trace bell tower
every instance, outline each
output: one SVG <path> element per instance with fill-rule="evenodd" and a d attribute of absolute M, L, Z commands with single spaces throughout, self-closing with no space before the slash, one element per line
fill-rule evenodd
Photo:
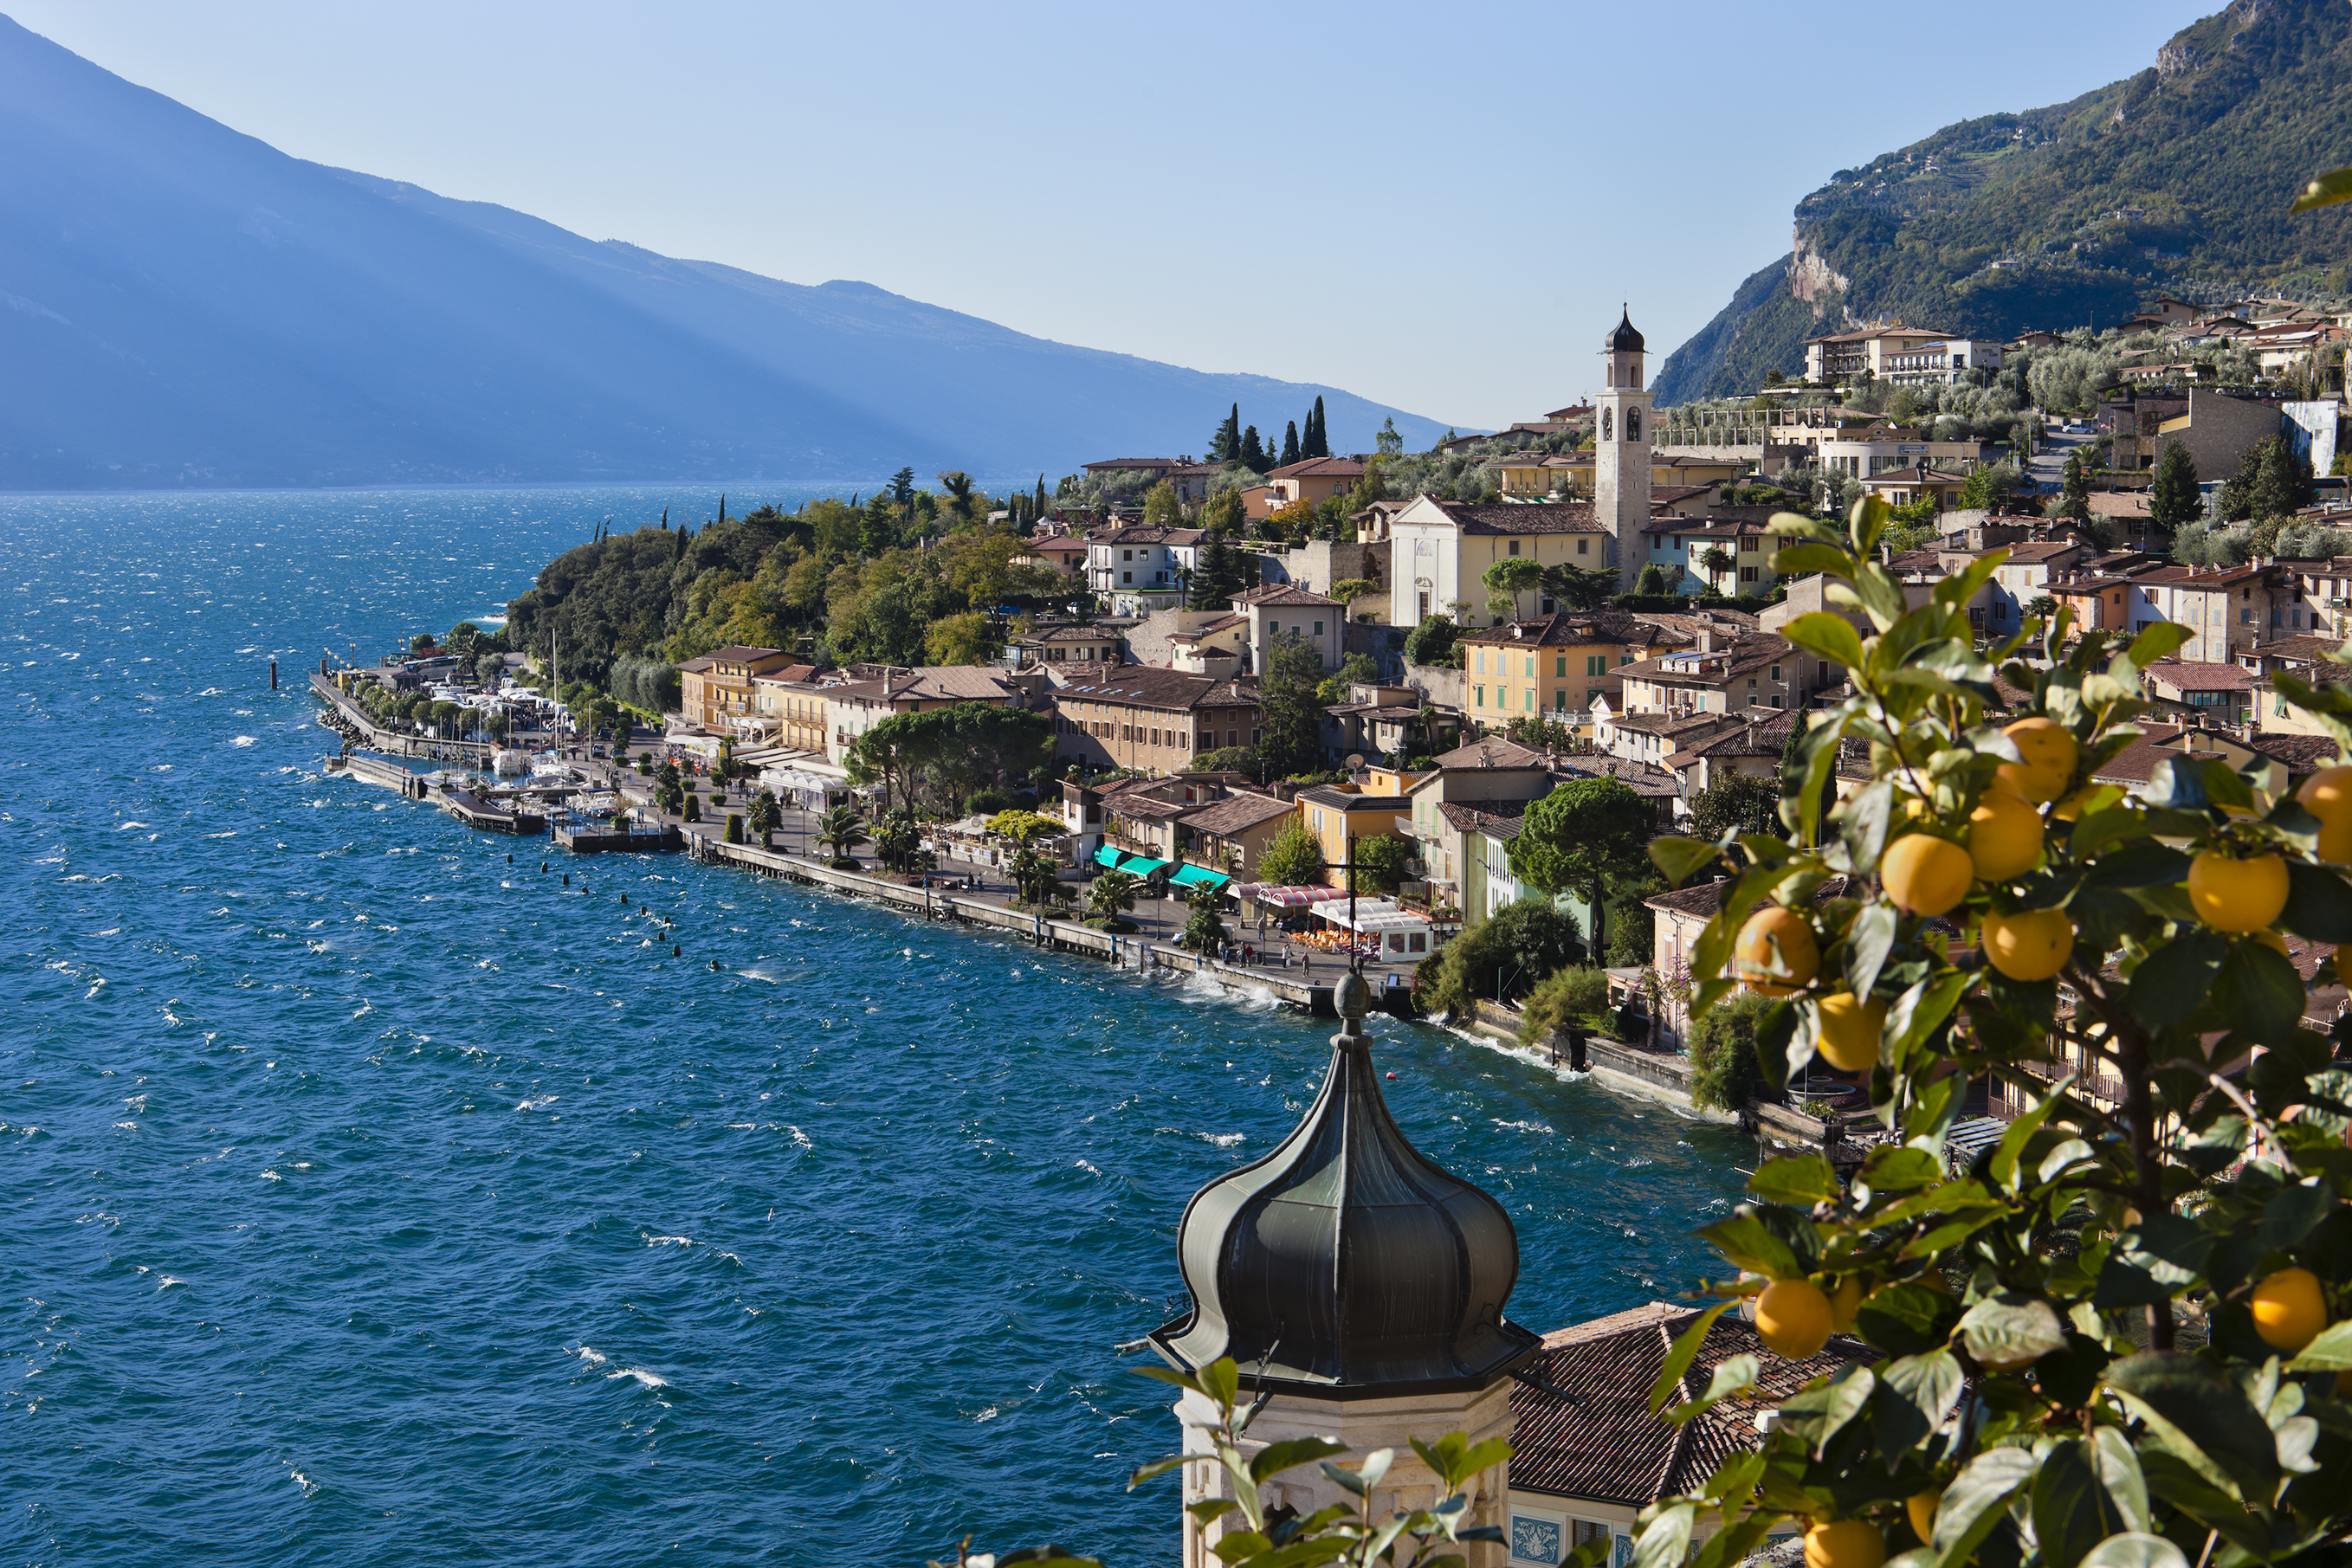
<path fill-rule="evenodd" d="M 1372 1495 L 1376 1513 L 1433 1506 L 1443 1500 L 1435 1477 L 1408 1444 L 1459 1432 L 1473 1444 L 1511 1434 L 1510 1375 L 1541 1349 L 1538 1337 L 1503 1314 L 1519 1269 L 1516 1233 L 1503 1207 L 1479 1188 L 1449 1174 L 1414 1149 L 1386 1107 L 1362 1023 L 1372 996 L 1360 976 L 1347 974 L 1333 991 L 1343 1023 L 1321 1092 L 1297 1129 L 1266 1157 L 1213 1181 L 1192 1197 L 1180 1228 L 1179 1260 L 1192 1298 L 1188 1312 L 1149 1336 L 1165 1360 L 1191 1372 L 1229 1354 L 1241 1365 L 1244 1397 L 1266 1396 L 1242 1446 L 1247 1454 L 1297 1437 L 1332 1436 L 1356 1452 L 1391 1448 L 1398 1456 Z M 1266 1501 L 1308 1514 L 1345 1496 L 1310 1466 L 1266 1483 Z M 1507 1460 L 1473 1479 L 1467 1523 L 1507 1527 Z M 1177 1406 L 1187 1453 L 1209 1454 L 1209 1404 L 1189 1391 Z M 1218 1466 L 1186 1465 L 1185 1504 L 1232 1495 L 1233 1479 Z M 1183 1568 L 1218 1568 L 1211 1551 L 1232 1517 L 1198 1531 L 1186 1520 Z M 1476 1542 L 1466 1545 L 1467 1568 L 1500 1568 L 1501 1546 Z"/>
<path fill-rule="evenodd" d="M 1612 535 L 1622 591 L 1630 591 L 1647 559 L 1647 542 L 1643 530 L 1650 520 L 1652 487 L 1652 396 L 1643 381 L 1644 339 L 1631 324 L 1629 311 L 1621 312 L 1621 323 L 1603 340 L 1604 387 L 1596 397 L 1595 517 Z"/>

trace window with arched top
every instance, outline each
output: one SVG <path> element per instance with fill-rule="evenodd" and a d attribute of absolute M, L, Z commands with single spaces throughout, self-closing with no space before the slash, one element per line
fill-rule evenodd
<path fill-rule="evenodd" d="M 1642 415 L 1639 408 L 1630 408 L 1625 426 L 1628 441 L 1638 441 L 1642 439 Z"/>
<path fill-rule="evenodd" d="M 1601 439 L 1605 440 L 1613 439 L 1612 410 L 1605 408 L 1601 411 Z"/>

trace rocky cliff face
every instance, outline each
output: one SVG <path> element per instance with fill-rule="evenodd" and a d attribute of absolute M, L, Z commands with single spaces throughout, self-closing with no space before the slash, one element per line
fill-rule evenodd
<path fill-rule="evenodd" d="M 2322 160 L 2352 158 L 2352 6 L 2340 0 L 2238 0 L 2168 40 L 2150 68 L 2064 104 L 1963 121 L 1859 168 L 1841 171 L 1797 205 L 1791 254 L 1778 291 L 1754 291 L 1752 277 L 1717 319 L 1666 360 L 1657 382 L 1661 402 L 1751 392 L 1769 371 L 1801 371 L 1804 334 L 1790 331 L 1784 304 L 1820 318 L 1885 319 L 1990 337 L 2116 322 L 2160 292 L 2214 301 L 2256 289 L 2313 298 L 2351 292 L 2352 219 L 2338 210 L 2292 218 L 2285 208 Z"/>

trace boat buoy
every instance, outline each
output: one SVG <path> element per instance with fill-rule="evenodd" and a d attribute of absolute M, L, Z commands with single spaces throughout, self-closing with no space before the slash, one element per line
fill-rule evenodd
<path fill-rule="evenodd" d="M 682 946 L 674 944 L 673 950 L 673 956 L 682 956 Z"/>
<path fill-rule="evenodd" d="M 548 862 L 543 861 L 541 866 L 541 873 L 544 873 L 549 870 Z"/>
<path fill-rule="evenodd" d="M 1386 1079 L 1392 1081 L 1396 1078 L 1396 1074 L 1392 1070 L 1386 1073 Z"/>
<path fill-rule="evenodd" d="M 562 882 L 563 885 L 568 887 L 570 883 L 569 873 L 562 874 Z"/>
<path fill-rule="evenodd" d="M 506 862 L 510 866 L 513 862 L 513 856 L 511 852 L 506 854 Z"/>
<path fill-rule="evenodd" d="M 719 970 L 721 967 L 719 961 L 714 960 L 710 962 L 709 967 L 715 973 Z"/>

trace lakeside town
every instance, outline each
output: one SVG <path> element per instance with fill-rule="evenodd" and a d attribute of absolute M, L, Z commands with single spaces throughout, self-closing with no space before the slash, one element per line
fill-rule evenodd
<path fill-rule="evenodd" d="M 358 722 L 456 738 L 491 778 L 561 738 L 581 811 L 639 827 L 635 846 L 740 845 L 1134 938 L 1312 1001 L 1349 966 L 1371 973 L 1387 1007 L 1505 1036 L 1629 1088 L 1836 1147 L 1867 1097 L 1853 1075 L 1820 1068 L 1785 1094 L 1767 1087 L 1738 1030 L 1692 1024 L 1693 951 L 1724 884 L 1669 887 L 1644 852 L 1656 834 L 1780 833 L 1780 778 L 1808 720 L 1853 696 L 1850 671 L 1782 634 L 1793 617 L 1827 611 L 1869 627 L 1817 574 L 1780 574 L 1771 517 L 1883 502 L 1891 519 L 1877 552 L 1913 604 L 1967 577 L 1967 621 L 1987 648 L 2063 612 L 2076 630 L 2184 629 L 2178 651 L 2147 664 L 2142 737 L 2101 765 L 2096 782 L 2141 790 L 2163 766 L 2216 758 L 2299 781 L 2336 754 L 2327 723 L 2284 698 L 2273 676 L 2319 680 L 2352 623 L 2352 514 L 2336 455 L 2347 327 L 2287 301 L 2254 299 L 2201 311 L 2167 295 L 2120 328 L 1991 343 L 1891 325 L 1815 339 L 1804 381 L 1767 386 L 1740 409 L 1653 407 L 1642 335 L 1626 316 L 1602 340 L 1599 385 L 1580 402 L 1422 455 L 1329 455 L 1316 409 L 1274 443 L 1232 411 L 1213 433 L 1210 459 L 1117 457 L 996 505 L 951 475 L 935 497 L 903 473 L 868 505 L 834 503 L 637 532 L 701 612 L 642 652 L 562 643 L 603 563 L 559 561 L 499 634 L 468 624 L 371 666 L 331 659 L 324 680 Z M 964 605 L 912 628 L 918 645 L 961 644 L 959 663 L 852 658 L 880 575 L 971 578 Z M 723 642 L 772 579 L 786 601 L 799 578 L 830 615 L 773 645 Z M 1836 767 L 1840 799 L 1869 781 L 1867 748 L 1849 739 Z M 1991 1085 L 1973 1107 L 1990 1128 L 2026 1103 Z M 2325 1029 L 2345 999 L 2333 983 L 2312 990 L 2311 1020 Z M 2325 953 L 2287 939 L 2306 981 Z"/>

